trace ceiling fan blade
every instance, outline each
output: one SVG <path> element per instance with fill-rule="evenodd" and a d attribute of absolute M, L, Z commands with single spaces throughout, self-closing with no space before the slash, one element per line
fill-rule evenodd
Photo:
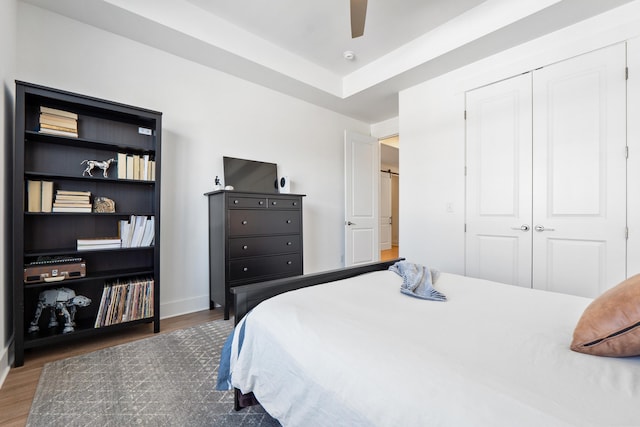
<path fill-rule="evenodd" d="M 351 29 L 352 34 L 352 38 L 356 38 L 362 36 L 364 32 L 366 14 L 367 4 L 367 0 L 350 0 Z"/>

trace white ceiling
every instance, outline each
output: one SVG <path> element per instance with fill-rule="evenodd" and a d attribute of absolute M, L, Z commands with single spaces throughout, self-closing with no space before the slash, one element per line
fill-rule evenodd
<path fill-rule="evenodd" d="M 364 36 L 352 40 L 350 35 L 349 0 L 21 0 L 35 5 L 273 89 L 369 123 L 375 123 L 398 116 L 398 91 L 479 59 L 585 19 L 623 4 L 630 0 L 369 0 Z M 345 50 L 355 51 L 356 59 L 350 63 L 341 56 Z"/>
<path fill-rule="evenodd" d="M 485 1 L 483 0 L 394 0 L 370 0 L 368 5 L 365 36 L 352 39 L 350 28 L 349 0 L 325 0 L 321 1 L 287 0 L 270 1 L 258 0 L 217 0 L 186 0 L 191 3 L 286 50 L 342 77 L 363 66 L 368 64 Z M 341 54 L 348 50 L 354 51 L 357 55 L 354 61 L 346 61 Z"/>

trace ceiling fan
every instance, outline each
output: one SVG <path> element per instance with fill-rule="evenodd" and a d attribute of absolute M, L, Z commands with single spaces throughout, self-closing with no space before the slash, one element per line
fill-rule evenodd
<path fill-rule="evenodd" d="M 362 36 L 364 32 L 367 4 L 367 0 L 350 0 L 350 5 L 351 27 L 352 38 L 356 38 Z"/>

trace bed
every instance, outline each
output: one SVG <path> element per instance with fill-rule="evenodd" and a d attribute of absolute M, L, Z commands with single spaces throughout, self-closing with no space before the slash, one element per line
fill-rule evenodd
<path fill-rule="evenodd" d="M 265 409 L 285 426 L 594 426 L 640 426 L 640 357 L 600 357 L 569 350 L 576 327 L 592 303 L 591 299 L 523 288 L 441 272 L 434 286 L 448 298 L 444 302 L 419 299 L 399 292 L 404 278 L 386 269 L 393 263 L 378 263 L 372 265 L 236 288 L 236 329 L 229 340 L 231 384 L 243 394 L 252 393 Z"/>

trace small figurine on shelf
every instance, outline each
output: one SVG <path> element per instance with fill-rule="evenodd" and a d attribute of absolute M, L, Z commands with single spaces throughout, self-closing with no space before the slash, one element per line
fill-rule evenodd
<path fill-rule="evenodd" d="M 81 164 L 87 163 L 87 166 L 83 172 L 83 176 L 87 174 L 92 177 L 91 171 L 96 167 L 103 170 L 103 175 L 106 179 L 108 176 L 108 170 L 112 162 L 116 162 L 114 158 L 102 161 L 94 160 L 82 160 Z"/>
<path fill-rule="evenodd" d="M 214 182 L 214 186 L 213 191 L 223 190 L 223 187 L 220 180 L 218 176 L 216 175 Z"/>
<path fill-rule="evenodd" d="M 46 308 L 50 308 L 50 319 L 48 327 L 53 328 L 58 326 L 57 316 L 57 312 L 61 313 L 65 320 L 65 326 L 62 333 L 74 332 L 75 328 L 75 315 L 78 307 L 86 307 L 91 304 L 91 299 L 81 295 L 77 295 L 72 289 L 66 288 L 59 288 L 46 290 L 40 293 L 35 315 L 28 330 L 30 333 L 39 331 L 39 320 L 43 310 Z"/>

